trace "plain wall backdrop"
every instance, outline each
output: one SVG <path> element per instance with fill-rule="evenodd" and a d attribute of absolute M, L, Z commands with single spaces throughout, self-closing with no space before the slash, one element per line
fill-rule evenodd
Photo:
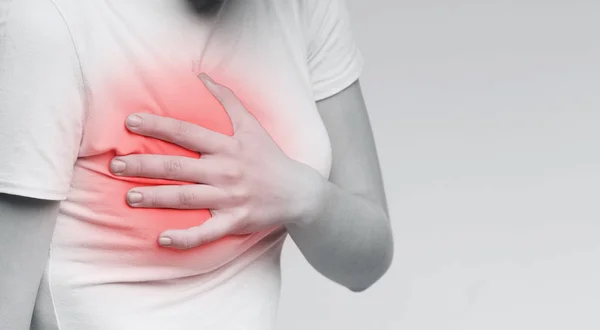
<path fill-rule="evenodd" d="M 595 1 L 468 0 L 348 0 L 355 36 L 367 63 L 361 79 L 380 154 L 396 241 L 395 261 L 384 279 L 364 293 L 354 294 L 322 278 L 304 260 L 290 239 L 286 243 L 282 264 L 284 275 L 279 325 L 280 330 L 372 329 L 377 330 L 431 330 L 462 329 L 475 330 L 600 329 L 600 3 Z"/>

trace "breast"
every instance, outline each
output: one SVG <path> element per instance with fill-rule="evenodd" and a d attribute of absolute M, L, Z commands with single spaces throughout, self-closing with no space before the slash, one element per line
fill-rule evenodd
<path fill-rule="evenodd" d="M 91 268 L 87 273 L 97 277 L 96 281 L 145 281 L 190 276 L 208 272 L 234 259 L 272 231 L 267 231 L 249 235 L 229 236 L 210 244 L 186 251 L 181 251 L 162 248 L 157 245 L 157 237 L 163 231 L 169 229 L 183 229 L 200 225 L 210 218 L 209 210 L 172 210 L 132 209 L 125 201 L 126 192 L 133 187 L 162 184 L 190 184 L 151 179 L 115 177 L 109 170 L 109 163 L 114 156 L 134 154 L 155 154 L 197 157 L 202 155 L 165 142 L 132 134 L 125 127 L 125 119 L 131 113 L 146 112 L 187 121 L 226 135 L 234 134 L 231 122 L 225 110 L 191 70 L 166 62 L 134 62 L 120 67 L 104 65 L 110 71 L 96 72 L 90 77 L 91 98 L 78 160 L 73 173 L 72 188 L 67 201 L 63 203 L 54 238 L 55 250 L 63 261 Z M 287 155 L 314 168 L 326 177 L 329 173 L 330 157 L 329 140 L 309 92 L 298 70 L 288 64 L 272 62 L 273 67 L 258 65 L 250 69 L 235 63 L 225 72 L 214 70 L 208 73 L 216 80 L 231 88 Z M 118 273 L 92 270 L 118 269 Z M 261 74 L 261 69 L 270 71 L 269 75 Z"/>
<path fill-rule="evenodd" d="M 125 201 L 126 192 L 133 187 L 162 184 L 190 184 L 185 182 L 138 178 L 126 178 L 114 176 L 109 170 L 109 163 L 114 156 L 134 154 L 159 154 L 200 158 L 199 154 L 159 140 L 132 134 L 124 127 L 125 119 L 131 113 L 146 112 L 187 121 L 223 134 L 233 135 L 232 126 L 226 111 L 193 73 L 175 69 L 171 71 L 164 65 L 146 69 L 138 75 L 128 74 L 107 75 L 104 84 L 94 88 L 94 102 L 86 120 L 80 155 L 75 166 L 68 200 L 63 203 L 54 242 L 63 259 L 101 269 L 119 269 L 118 273 L 97 273 L 100 277 L 115 276 L 115 280 L 123 281 L 128 278 L 133 281 L 164 279 L 160 276 L 189 276 L 208 272 L 237 257 L 271 231 L 267 231 L 250 235 L 230 236 L 213 243 L 187 251 L 181 251 L 162 248 L 157 245 L 157 237 L 163 231 L 169 229 L 184 229 L 200 225 L 210 218 L 209 210 L 139 209 L 131 208 Z M 235 88 L 242 91 L 239 96 L 245 100 L 253 96 L 243 94 L 244 88 Z M 250 101 L 255 106 L 259 105 L 257 101 Z"/>

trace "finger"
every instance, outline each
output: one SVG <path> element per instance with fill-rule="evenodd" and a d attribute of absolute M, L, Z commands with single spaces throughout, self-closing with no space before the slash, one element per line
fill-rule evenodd
<path fill-rule="evenodd" d="M 129 116 L 126 121 L 127 128 L 134 133 L 155 138 L 178 145 L 184 148 L 201 153 L 216 153 L 230 141 L 231 137 L 191 123 L 171 118 L 145 113 L 136 113 Z"/>
<path fill-rule="evenodd" d="M 126 198 L 128 204 L 133 207 L 140 208 L 155 208 L 178 209 L 213 209 L 223 207 L 227 199 L 226 194 L 220 189 L 208 185 L 196 184 L 189 184 L 185 185 L 170 185 L 143 187 L 134 188 L 129 191 Z"/>
<path fill-rule="evenodd" d="M 240 99 L 236 96 L 232 90 L 227 87 L 216 82 L 205 73 L 201 73 L 199 77 L 208 89 L 215 97 L 224 108 L 228 114 L 233 126 L 234 132 L 236 132 L 247 122 L 256 120 L 254 116 L 248 111 Z"/>
<path fill-rule="evenodd" d="M 218 166 L 211 165 L 211 159 L 200 159 L 178 156 L 154 155 L 141 154 L 139 155 L 131 155 L 114 158 L 111 162 L 110 169 L 112 173 L 119 176 L 151 178 L 173 180 L 185 182 L 204 183 L 211 183 L 209 178 L 215 178 L 218 174 L 217 172 Z"/>
<path fill-rule="evenodd" d="M 215 216 L 201 225 L 184 230 L 169 230 L 162 233 L 159 238 L 159 243 L 161 246 L 179 249 L 189 249 L 213 242 L 229 234 L 233 233 L 234 227 L 232 221 L 226 217 L 221 217 Z"/>

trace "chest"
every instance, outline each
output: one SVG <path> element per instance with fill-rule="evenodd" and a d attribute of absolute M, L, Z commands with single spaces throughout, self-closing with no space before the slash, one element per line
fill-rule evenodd
<path fill-rule="evenodd" d="M 189 121 L 225 134 L 233 133 L 226 113 L 199 81 L 197 74 L 205 72 L 234 91 L 288 156 L 313 167 L 328 176 L 330 165 L 330 149 L 328 137 L 313 100 L 309 76 L 305 63 L 305 41 L 299 28 L 293 23 L 293 16 L 267 6 L 246 6 L 227 9 L 217 17 L 195 17 L 181 7 L 163 7 L 137 12 L 131 1 L 128 5 L 99 7 L 96 16 L 84 24 L 76 37 L 87 86 L 88 108 L 80 157 L 88 157 L 108 152 L 120 154 L 139 153 L 190 154 L 158 141 L 131 135 L 124 128 L 124 119 L 132 112 L 147 112 Z"/>

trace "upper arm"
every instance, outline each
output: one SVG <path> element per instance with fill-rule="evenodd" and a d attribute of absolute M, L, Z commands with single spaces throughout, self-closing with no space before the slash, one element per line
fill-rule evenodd
<path fill-rule="evenodd" d="M 58 210 L 59 202 L 9 195 L 0 193 L 0 329 L 29 329 L 29 324 L 31 320 L 40 281 L 48 256 L 48 252 Z"/>
<path fill-rule="evenodd" d="M 77 55 L 68 29 L 61 15 L 49 0 L 19 0 L 4 2 L 0 7 L 0 159 L 0 193 L 10 194 L 42 199 L 57 200 L 64 199 L 69 189 L 72 170 L 79 149 L 85 105 L 83 81 Z"/>
<path fill-rule="evenodd" d="M 353 38 L 349 15 L 344 0 L 307 0 L 309 11 L 307 63 L 314 95 L 318 110 L 329 134 L 332 148 L 332 165 L 330 181 L 350 192 L 358 194 L 377 202 L 387 211 L 386 201 L 375 144 L 367 111 L 358 80 L 363 66 L 363 59 Z"/>
<path fill-rule="evenodd" d="M 50 0 L 19 0 L 15 1 L 0 1 L 0 329 L 28 329 L 42 272 L 45 265 L 60 201 L 65 199 L 70 187 L 71 174 L 78 152 L 85 106 L 83 83 L 76 52 L 67 27 L 60 14 Z"/>
<path fill-rule="evenodd" d="M 347 88 L 331 97 L 317 102 L 317 106 L 330 138 L 332 149 L 332 167 L 330 177 L 330 181 L 350 192 L 360 195 L 378 203 L 387 211 L 387 206 L 382 176 L 372 129 L 367 110 L 358 80 Z"/>

